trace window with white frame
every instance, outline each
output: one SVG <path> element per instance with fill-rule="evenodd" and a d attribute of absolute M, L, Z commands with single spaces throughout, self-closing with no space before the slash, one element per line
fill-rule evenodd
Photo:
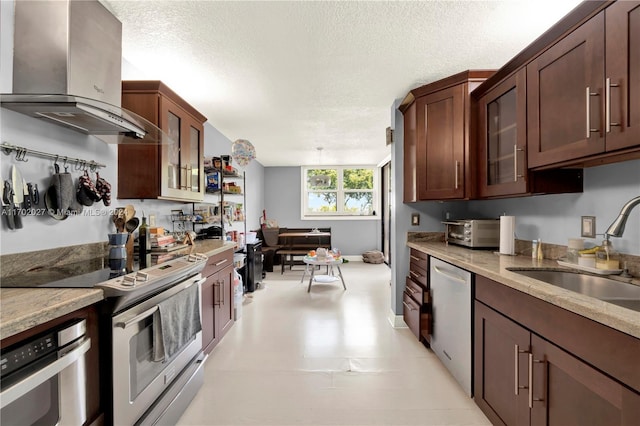
<path fill-rule="evenodd" d="M 366 216 L 374 217 L 378 199 L 378 189 L 377 168 L 373 166 L 326 166 L 322 168 L 316 167 L 302 167 L 302 203 L 302 218 Z"/>

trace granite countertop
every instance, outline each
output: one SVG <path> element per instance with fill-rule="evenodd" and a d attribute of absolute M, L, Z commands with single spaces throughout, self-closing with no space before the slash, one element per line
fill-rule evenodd
<path fill-rule="evenodd" d="M 530 295 L 640 339 L 640 312 L 638 312 L 571 291 L 507 270 L 507 268 L 540 268 L 558 270 L 567 270 L 567 268 L 560 267 L 555 260 L 546 260 L 539 261 L 528 256 L 506 256 L 496 254 L 494 250 L 473 250 L 436 241 L 408 241 L 408 246 L 432 256 L 493 280 Z M 633 284 L 640 285 L 640 278 L 624 280 Z"/>
<path fill-rule="evenodd" d="M 101 289 L 83 288 L 70 289 L 66 288 L 0 288 L 0 340 L 87 306 L 94 304 L 103 300 L 103 293 Z M 217 240 L 197 240 L 195 245 L 186 247 L 180 253 L 188 254 L 194 252 L 202 253 L 208 256 L 212 256 L 223 251 L 234 249 L 237 247 L 236 243 Z"/>

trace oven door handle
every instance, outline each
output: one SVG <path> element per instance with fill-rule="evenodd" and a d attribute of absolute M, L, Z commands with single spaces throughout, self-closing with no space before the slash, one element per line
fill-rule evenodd
<path fill-rule="evenodd" d="M 8 405 L 35 388 L 53 377 L 59 374 L 65 369 L 80 359 L 91 347 L 91 338 L 86 338 L 78 346 L 55 361 L 51 363 L 10 387 L 3 390 L 0 394 L 0 409 L 4 409 Z"/>
<path fill-rule="evenodd" d="M 158 310 L 158 306 L 156 305 L 139 314 L 128 320 L 123 322 L 119 322 L 115 325 L 125 329 L 134 324 L 150 316 Z M 189 285 L 185 286 L 183 290 L 190 288 L 193 284 L 200 285 L 206 281 L 206 277 L 196 281 L 191 282 Z"/>

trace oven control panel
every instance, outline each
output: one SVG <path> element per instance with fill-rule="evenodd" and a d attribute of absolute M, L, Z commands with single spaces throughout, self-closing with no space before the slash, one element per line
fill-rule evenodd
<path fill-rule="evenodd" d="M 44 356 L 55 351 L 57 347 L 55 336 L 56 332 L 51 332 L 24 343 L 20 343 L 7 351 L 3 351 L 0 360 L 0 377 L 3 377 Z"/>

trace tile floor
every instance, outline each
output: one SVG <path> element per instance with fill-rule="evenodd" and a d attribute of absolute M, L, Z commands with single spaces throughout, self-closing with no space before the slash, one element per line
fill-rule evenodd
<path fill-rule="evenodd" d="M 240 318 L 212 352 L 205 364 L 205 383 L 180 420 L 178 425 L 489 425 L 489 421 L 459 386 L 433 353 L 424 347 L 407 328 L 393 329 L 388 320 L 390 308 L 390 269 L 385 265 L 350 262 L 342 266 L 347 291 L 338 283 L 312 285 L 311 293 L 307 293 L 307 282 L 301 284 L 302 266 L 294 267 L 294 271 L 268 273 L 262 287 L 245 300 Z"/>

